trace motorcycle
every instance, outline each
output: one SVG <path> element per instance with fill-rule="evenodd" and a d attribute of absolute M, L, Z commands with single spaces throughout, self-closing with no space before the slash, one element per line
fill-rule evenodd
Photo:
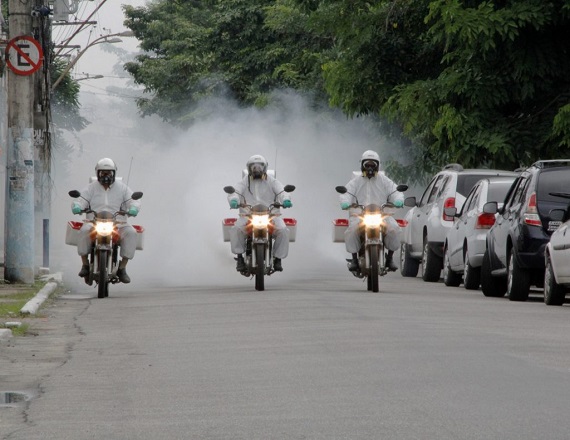
<path fill-rule="evenodd" d="M 265 283 L 264 276 L 269 276 L 275 272 L 273 265 L 273 233 L 272 219 L 280 214 L 277 211 L 282 205 L 276 201 L 278 196 L 283 192 L 291 192 L 295 190 L 295 186 L 291 185 L 285 185 L 284 190 L 276 195 L 274 203 L 268 206 L 263 204 L 250 205 L 245 203 L 245 198 L 242 194 L 236 192 L 234 186 L 228 186 L 224 187 L 224 191 L 228 194 L 238 194 L 244 201 L 238 206 L 246 211 L 244 215 L 248 218 L 245 258 L 246 270 L 239 272 L 246 277 L 255 277 L 255 289 L 259 291 L 263 291 L 265 287 Z"/>
<path fill-rule="evenodd" d="M 367 278 L 367 287 L 369 291 L 375 292 L 379 292 L 379 277 L 387 274 L 389 270 L 386 266 L 385 257 L 384 238 L 386 226 L 384 219 L 395 214 L 397 208 L 390 202 L 386 202 L 380 206 L 376 204 L 360 205 L 355 195 L 347 191 L 346 187 L 342 186 L 336 186 L 336 191 L 341 194 L 348 193 L 356 199 L 356 203 L 351 204 L 351 208 L 355 208 L 360 209 L 360 227 L 361 243 L 363 243 L 358 254 L 359 266 L 359 270 L 355 271 L 351 271 L 355 277 L 361 278 Z M 387 197 L 389 198 L 395 192 L 402 192 L 408 189 L 408 185 L 398 185 L 396 190 Z M 350 263 L 346 266 L 350 267 Z"/>
<path fill-rule="evenodd" d="M 98 298 L 103 298 L 108 297 L 109 291 L 109 284 L 115 284 L 120 282 L 117 275 L 119 251 L 119 240 L 118 227 L 122 222 L 117 222 L 117 216 L 124 216 L 128 214 L 123 210 L 123 205 L 130 200 L 138 200 L 143 197 L 143 192 L 133 192 L 132 197 L 121 204 L 120 210 L 114 213 L 105 210 L 96 212 L 91 209 L 90 205 L 82 212 L 86 214 L 93 214 L 94 218 L 86 221 L 93 223 L 94 226 L 92 236 L 94 243 L 88 256 L 89 262 L 89 273 L 85 278 L 86 284 L 91 285 L 96 284 L 98 288 Z M 83 198 L 78 190 L 71 190 L 68 194 L 74 198 Z M 73 229 L 79 230 L 83 224 L 82 222 L 74 222 Z M 133 226 L 139 234 L 144 230 L 139 226 Z M 137 245 L 137 249 L 141 249 L 142 246 Z"/>

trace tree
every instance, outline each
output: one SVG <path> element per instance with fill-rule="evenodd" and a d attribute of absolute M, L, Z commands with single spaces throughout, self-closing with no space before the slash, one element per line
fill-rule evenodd
<path fill-rule="evenodd" d="M 432 156 L 440 162 L 455 161 L 474 167 L 485 165 L 507 169 L 529 164 L 540 158 L 545 159 L 564 156 L 563 147 L 569 145 L 570 135 L 569 103 L 570 93 L 569 60 L 570 42 L 569 2 L 533 0 L 519 1 L 463 1 L 440 0 L 432 2 L 425 21 L 432 25 L 427 35 L 434 44 L 445 44 L 442 62 L 445 67 L 439 75 L 400 85 L 382 108 L 383 113 L 393 119 L 402 121 L 405 133 L 413 138 Z"/>
<path fill-rule="evenodd" d="M 290 87 L 340 108 L 350 117 L 369 115 L 378 117 L 386 134 L 401 142 L 413 158 L 417 169 L 429 173 L 447 162 L 459 162 L 468 167 L 486 166 L 511 169 L 537 160 L 562 156 L 570 141 L 570 34 L 570 0 L 381 0 L 374 2 L 362 0 L 215 0 L 200 2 L 185 0 L 164 0 L 144 8 L 126 7 L 127 24 L 141 41 L 145 54 L 125 66 L 139 84 L 144 84 L 151 97 L 139 102 L 143 114 L 156 113 L 178 125 L 188 124 L 195 116 L 195 104 L 205 95 L 226 93 L 245 105 L 265 105 L 270 92 L 277 88 Z"/>

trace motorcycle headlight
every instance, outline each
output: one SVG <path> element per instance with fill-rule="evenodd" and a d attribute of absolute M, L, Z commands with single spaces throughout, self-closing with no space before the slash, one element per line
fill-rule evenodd
<path fill-rule="evenodd" d="M 251 221 L 252 224 L 254 228 L 261 228 L 266 227 L 269 223 L 269 215 L 253 215 Z"/>
<path fill-rule="evenodd" d="M 113 231 L 113 226 L 114 228 L 113 222 L 97 222 L 95 227 L 97 234 L 98 234 L 102 236 L 106 236 L 110 235 Z"/>
<path fill-rule="evenodd" d="M 382 223 L 382 216 L 379 214 L 368 214 L 363 216 L 363 223 L 368 227 L 377 227 L 381 225 Z"/>

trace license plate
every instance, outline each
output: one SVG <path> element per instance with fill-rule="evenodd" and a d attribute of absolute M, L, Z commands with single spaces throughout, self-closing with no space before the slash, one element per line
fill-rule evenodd
<path fill-rule="evenodd" d="M 548 226 L 548 230 L 549 232 L 553 232 L 557 230 L 560 226 L 563 223 L 560 221 L 549 221 Z"/>

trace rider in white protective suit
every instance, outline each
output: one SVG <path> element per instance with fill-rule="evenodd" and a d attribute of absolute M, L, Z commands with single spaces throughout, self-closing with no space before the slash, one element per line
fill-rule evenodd
<path fill-rule="evenodd" d="M 369 150 L 364 152 L 361 158 L 361 175 L 355 177 L 346 185 L 347 193 L 340 195 L 340 203 L 343 210 L 349 209 L 356 200 L 350 193 L 355 195 L 361 205 L 375 204 L 380 205 L 390 201 L 397 207 L 403 207 L 404 193 L 396 191 L 397 185 L 382 173 L 379 173 L 380 159 L 376 152 Z M 345 232 L 345 244 L 347 252 L 353 254 L 349 269 L 351 271 L 359 270 L 358 253 L 361 247 L 359 227 L 361 221 L 356 210 L 350 209 L 350 215 L 349 226 Z M 388 216 L 385 220 L 387 226 L 384 243 L 388 251 L 386 257 L 386 267 L 394 272 L 397 268 L 393 260 L 393 254 L 400 246 L 400 238 L 401 230 L 394 217 Z"/>
<path fill-rule="evenodd" d="M 285 208 L 293 207 L 289 195 L 284 190 L 284 185 L 273 177 L 267 174 L 268 163 L 262 155 L 255 155 L 250 157 L 246 164 L 248 173 L 235 187 L 236 193 L 228 195 L 228 199 L 231 209 L 237 209 L 241 203 L 252 205 L 259 204 L 271 205 L 275 200 L 275 196 L 279 194 L 277 200 Z M 237 271 L 245 271 L 246 267 L 243 255 L 245 251 L 248 218 L 244 216 L 246 210 L 240 209 L 240 217 L 230 231 L 230 241 L 232 253 L 237 254 Z M 281 260 L 287 257 L 289 248 L 289 232 L 283 220 L 278 216 L 271 219 L 274 226 L 273 235 L 275 240 L 274 249 L 274 271 L 283 271 Z M 244 198 L 238 195 L 237 193 L 243 194 Z"/>
<path fill-rule="evenodd" d="M 127 212 L 127 216 L 136 216 L 140 208 L 140 202 L 130 199 L 133 192 L 127 185 L 120 181 L 115 181 L 117 168 L 113 160 L 105 157 L 97 162 L 95 169 L 97 181 L 92 182 L 81 191 L 81 197 L 74 200 L 72 204 L 72 212 L 79 215 L 90 205 L 91 209 L 96 212 L 107 210 L 114 213 L 120 210 L 123 203 L 123 210 Z M 126 223 L 126 216 L 117 216 L 116 220 L 123 223 L 118 226 L 120 241 L 120 252 L 121 260 L 116 274 L 122 283 L 130 283 L 130 278 L 126 271 L 127 262 L 134 257 L 137 241 L 136 230 L 130 225 Z M 77 249 L 82 261 L 82 268 L 78 275 L 83 278 L 89 275 L 89 263 L 88 258 L 93 242 L 91 235 L 93 224 L 85 221 L 78 233 Z M 89 214 L 87 218 L 92 218 L 93 214 Z"/>

